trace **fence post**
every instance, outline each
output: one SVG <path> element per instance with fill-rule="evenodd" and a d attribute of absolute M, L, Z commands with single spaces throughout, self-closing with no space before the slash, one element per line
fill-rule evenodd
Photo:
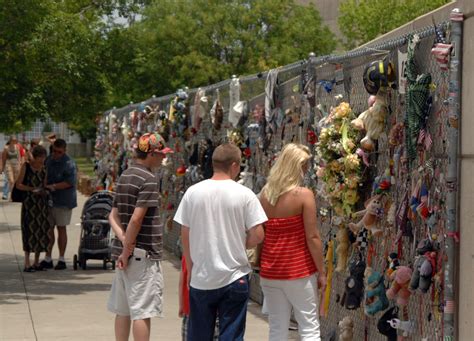
<path fill-rule="evenodd" d="M 456 316 L 456 299 L 455 292 L 456 280 L 455 276 L 456 272 L 456 248 L 459 236 L 458 223 L 458 189 L 459 185 L 458 176 L 458 152 L 459 138 L 461 94 L 462 50 L 462 37 L 463 15 L 461 11 L 456 8 L 451 13 L 450 18 L 452 27 L 451 42 L 453 45 L 453 51 L 450 64 L 449 83 L 449 95 L 448 102 L 449 110 L 448 117 L 449 121 L 448 130 L 448 160 L 446 181 L 447 189 L 446 200 L 447 228 L 446 242 L 445 244 L 447 259 L 444 270 L 444 280 L 445 284 L 444 289 L 444 341 L 454 341 L 457 333 Z"/>

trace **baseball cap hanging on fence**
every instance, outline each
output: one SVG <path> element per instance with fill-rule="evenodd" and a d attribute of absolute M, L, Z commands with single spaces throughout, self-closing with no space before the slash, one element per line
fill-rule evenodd
<path fill-rule="evenodd" d="M 170 147 L 166 147 L 164 138 L 160 134 L 156 133 L 144 133 L 139 139 L 136 148 L 141 151 L 147 153 L 156 152 L 164 154 L 172 153 L 174 152 Z"/>
<path fill-rule="evenodd" d="M 378 60 L 370 63 L 365 67 L 363 76 L 363 80 L 365 88 L 370 95 L 376 95 L 381 87 L 385 87 L 392 86 L 396 79 L 395 70 L 394 64 L 386 59 L 382 60 Z"/>

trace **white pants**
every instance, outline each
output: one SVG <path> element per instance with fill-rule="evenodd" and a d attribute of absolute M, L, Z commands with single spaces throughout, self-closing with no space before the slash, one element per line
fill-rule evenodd
<path fill-rule="evenodd" d="M 298 326 L 299 335 L 302 341 L 310 341 L 321 340 L 320 335 L 320 325 L 318 315 L 318 290 L 317 286 L 316 275 L 312 275 L 305 278 L 294 280 L 272 280 L 261 278 L 261 285 L 264 295 L 264 308 L 268 314 L 270 328 L 269 337 L 269 341 L 287 341 L 291 312 L 292 307 Z"/>

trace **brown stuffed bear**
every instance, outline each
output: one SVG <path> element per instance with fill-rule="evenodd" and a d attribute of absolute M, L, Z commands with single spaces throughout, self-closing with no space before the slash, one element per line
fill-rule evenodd
<path fill-rule="evenodd" d="M 357 234 L 363 226 L 368 230 L 375 236 L 379 236 L 383 231 L 375 226 L 378 219 L 378 216 L 382 210 L 383 207 L 382 202 L 382 195 L 375 195 L 366 201 L 365 205 L 366 209 L 358 212 L 354 215 L 363 217 L 358 223 L 349 223 L 349 227 L 354 234 Z"/>
<path fill-rule="evenodd" d="M 345 226 L 342 224 L 338 226 L 338 231 L 336 234 L 337 248 L 336 246 L 337 261 L 337 265 L 335 271 L 340 272 L 345 272 L 348 256 L 348 252 L 350 244 L 348 232 Z"/>
<path fill-rule="evenodd" d="M 371 151 L 375 149 L 374 140 L 377 140 L 384 129 L 385 120 L 388 110 L 386 99 L 386 90 L 380 89 L 376 96 L 369 98 L 369 108 L 358 116 L 358 117 L 351 122 L 352 126 L 358 130 L 366 130 L 366 136 L 361 141 L 361 146 L 364 150 Z"/>

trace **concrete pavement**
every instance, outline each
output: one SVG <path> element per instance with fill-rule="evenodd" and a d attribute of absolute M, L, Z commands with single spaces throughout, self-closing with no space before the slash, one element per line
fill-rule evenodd
<path fill-rule="evenodd" d="M 71 262 L 79 244 L 80 224 L 80 214 L 86 198 L 78 194 L 78 207 L 73 212 L 72 222 L 68 229 L 68 245 L 66 255 L 68 269 L 63 271 L 50 270 L 45 272 L 23 273 L 23 256 L 20 226 L 20 214 L 21 204 L 1 201 L 0 204 L 0 341 L 29 340 L 114 340 L 113 324 L 114 316 L 106 310 L 106 304 L 113 276 L 113 270 L 102 270 L 102 261 L 89 260 L 88 269 L 73 271 Z M 178 283 L 180 262 L 172 255 L 166 255 L 166 259 L 162 264 L 165 278 L 164 309 L 165 318 L 152 320 L 152 340 L 180 340 L 181 320 L 178 316 Z M 246 340 L 268 340 L 268 323 L 261 314 L 259 305 L 251 301 L 247 317 Z M 56 247 L 53 252 L 53 258 L 55 262 L 58 255 Z"/>

